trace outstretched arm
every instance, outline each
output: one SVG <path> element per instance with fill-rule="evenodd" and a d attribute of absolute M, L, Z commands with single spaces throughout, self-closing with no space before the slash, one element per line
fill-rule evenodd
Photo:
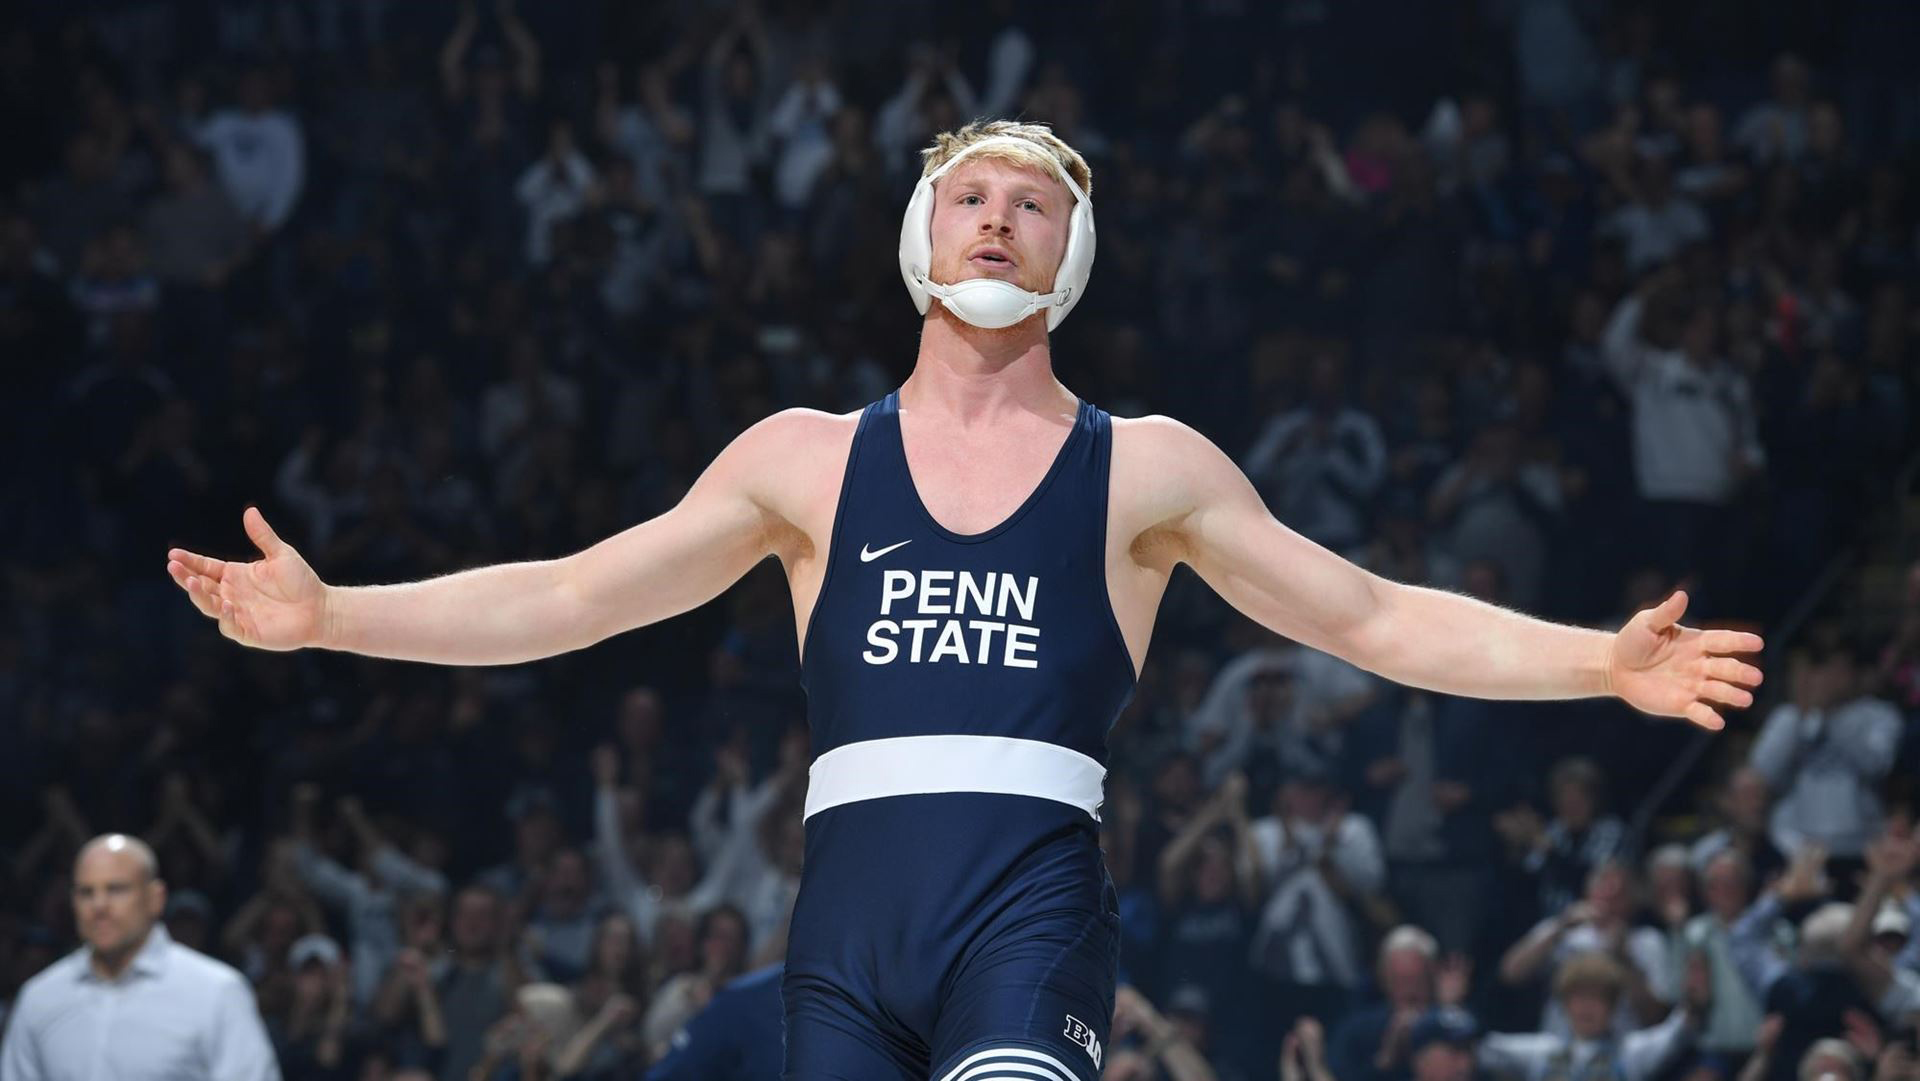
<path fill-rule="evenodd" d="M 518 664 L 591 645 L 618 633 L 687 611 L 717 596 L 772 551 L 783 532 L 780 485 L 791 484 L 795 446 L 808 442 L 820 415 L 790 410 L 759 422 L 726 447 L 675 508 L 569 557 L 478 568 L 415 583 L 344 588 L 322 583 L 298 552 L 278 537 L 255 508 L 244 513 L 246 531 L 265 557 L 252 563 L 228 562 L 173 548 L 168 571 L 204 614 L 218 620 L 222 634 L 251 647 L 281 650 L 316 647 L 396 659 L 460 665 Z"/>
<path fill-rule="evenodd" d="M 1683 592 L 1636 616 L 1618 633 L 1552 624 L 1458 594 L 1389 581 L 1349 562 L 1276 521 L 1233 462 L 1196 431 L 1163 417 L 1129 422 L 1125 458 L 1139 460 L 1127 511 L 1130 527 L 1138 526 L 1135 550 L 1157 560 L 1187 563 L 1231 605 L 1273 631 L 1408 686 L 1461 696 L 1533 700 L 1617 695 L 1644 712 L 1685 718 L 1708 729 L 1722 727 L 1719 707 L 1749 705 L 1761 672 L 1729 654 L 1757 651 L 1763 644 L 1755 634 L 1689 629 L 1676 623 L 1687 602 Z M 1116 439 L 1116 467 L 1124 453 Z"/>

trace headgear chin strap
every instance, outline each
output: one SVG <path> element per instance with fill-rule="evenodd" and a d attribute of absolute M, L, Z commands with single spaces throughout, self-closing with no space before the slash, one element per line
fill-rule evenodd
<path fill-rule="evenodd" d="M 1047 312 L 1047 329 L 1055 329 L 1084 293 L 1094 257 L 1095 237 L 1091 201 L 1050 152 L 1044 155 L 1077 201 L 1070 217 L 1068 243 L 1051 292 L 1037 294 L 1000 279 L 980 278 L 945 284 L 929 279 L 932 254 L 931 224 L 935 182 L 975 151 L 1000 145 L 1016 145 L 1029 150 L 1039 146 L 1033 140 L 998 134 L 968 146 L 918 182 L 904 214 L 899 251 L 900 271 L 918 310 L 924 315 L 934 297 L 965 322 L 987 330 L 1013 326 L 1044 308 Z"/>

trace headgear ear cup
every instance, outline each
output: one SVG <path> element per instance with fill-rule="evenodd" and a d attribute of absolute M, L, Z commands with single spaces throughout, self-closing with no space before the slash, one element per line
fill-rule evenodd
<path fill-rule="evenodd" d="M 924 177 L 916 184 L 903 218 L 899 251 L 899 264 L 903 278 L 919 312 L 924 315 L 930 306 L 930 295 L 920 283 L 930 271 L 931 257 L 931 227 L 933 188 L 933 177 Z"/>
<path fill-rule="evenodd" d="M 1068 179 L 1068 186 L 1074 190 L 1078 200 L 1071 220 L 1067 247 L 1054 283 L 1055 291 L 1068 290 L 1066 297 L 1049 309 L 1047 319 L 1048 330 L 1055 329 L 1078 302 L 1085 291 L 1094 257 L 1096 242 L 1091 204 Z"/>
<path fill-rule="evenodd" d="M 997 135 L 971 144 L 917 182 L 903 218 L 899 254 L 901 274 L 919 312 L 925 314 L 934 295 L 963 320 L 982 327 L 1004 327 L 1043 307 L 1047 308 L 1047 328 L 1053 330 L 1084 294 L 1094 257 L 1095 241 L 1091 200 L 1051 154 L 1045 156 L 1077 202 L 1070 218 L 1067 245 L 1050 293 L 1037 294 L 996 279 L 969 279 L 949 286 L 930 281 L 932 250 L 931 224 L 935 183 L 969 155 L 988 146 L 1013 144 L 1030 149 L 1037 144 L 1015 136 Z"/>

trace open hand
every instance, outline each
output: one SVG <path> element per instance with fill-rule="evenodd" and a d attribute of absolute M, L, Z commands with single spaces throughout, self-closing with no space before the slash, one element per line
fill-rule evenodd
<path fill-rule="evenodd" d="M 1681 717 L 1707 730 L 1722 730 L 1725 722 L 1718 707 L 1746 708 L 1754 702 L 1750 689 L 1761 683 L 1761 670 L 1731 655 L 1758 652 L 1765 645 L 1760 637 L 1751 633 L 1683 627 L 1677 622 L 1687 607 L 1687 594 L 1676 590 L 1664 603 L 1636 614 L 1614 637 L 1608 661 L 1608 688 L 1635 708 L 1652 715 Z"/>
<path fill-rule="evenodd" d="M 327 588 L 298 552 L 275 534 L 256 507 L 243 512 L 243 527 L 265 558 L 247 563 L 225 561 L 176 548 L 169 551 L 168 572 L 203 614 L 217 620 L 221 634 L 251 648 L 283 651 L 318 645 L 325 629 Z"/>

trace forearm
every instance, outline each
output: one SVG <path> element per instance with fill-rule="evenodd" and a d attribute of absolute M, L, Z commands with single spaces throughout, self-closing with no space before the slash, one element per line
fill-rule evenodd
<path fill-rule="evenodd" d="M 560 1077 L 569 1077 L 582 1070 L 597 1044 L 605 1037 L 612 1020 L 603 1014 L 593 1018 L 570 1038 L 554 1061 L 554 1073 Z"/>
<path fill-rule="evenodd" d="M 565 589 L 557 560 L 492 565 L 418 582 L 389 585 L 327 588 L 322 648 L 392 659 L 454 665 L 500 665 L 526 662 L 585 647 L 604 637 L 588 617 L 589 609 Z"/>
<path fill-rule="evenodd" d="M 415 1000 L 419 1022 L 419 1033 L 423 1043 L 430 1048 L 441 1048 L 446 1046 L 448 1035 L 436 993 L 430 988 L 417 993 Z"/>
<path fill-rule="evenodd" d="M 1214 1081 L 1216 1075 L 1203 1055 L 1178 1033 L 1171 1023 L 1162 1022 L 1162 1027 L 1145 1050 L 1147 1057 L 1159 1061 L 1171 1081 Z"/>
<path fill-rule="evenodd" d="M 1539 700 L 1593 697 L 1610 693 L 1607 667 L 1614 635 L 1610 632 L 1549 623 L 1465 596 L 1431 588 L 1378 580 L 1378 607 L 1355 637 L 1356 648 L 1347 660 L 1403 685 L 1452 695 L 1492 699 Z"/>
<path fill-rule="evenodd" d="M 1764 1001 L 1776 980 L 1792 967 L 1786 960 L 1776 955 L 1771 948 L 1769 938 L 1772 926 L 1783 915 L 1784 907 L 1776 896 L 1770 893 L 1757 900 L 1729 929 L 1728 951 L 1735 967 L 1757 999 Z"/>
<path fill-rule="evenodd" d="M 1630 958 L 1616 958 L 1620 963 L 1625 975 L 1625 999 L 1644 1025 L 1656 1018 L 1665 1019 L 1668 1014 L 1668 1005 L 1657 996 L 1645 976 Z"/>
<path fill-rule="evenodd" d="M 1691 1044 L 1697 1030 L 1696 1020 L 1686 1006 L 1675 1010 L 1667 1020 L 1656 1026 L 1628 1034 L 1624 1039 L 1621 1065 L 1627 1081 L 1640 1081 L 1657 1075 Z"/>
<path fill-rule="evenodd" d="M 1550 924 L 1534 930 L 1508 950 L 1500 965 L 1500 977 L 1509 984 L 1518 985 L 1530 982 L 1540 971 L 1549 957 L 1563 929 L 1558 924 Z"/>
<path fill-rule="evenodd" d="M 227 853 L 211 823 L 196 809 L 192 809 L 182 816 L 181 824 L 185 829 L 187 835 L 206 863 L 209 871 L 217 877 L 224 877 L 227 867 Z"/>

